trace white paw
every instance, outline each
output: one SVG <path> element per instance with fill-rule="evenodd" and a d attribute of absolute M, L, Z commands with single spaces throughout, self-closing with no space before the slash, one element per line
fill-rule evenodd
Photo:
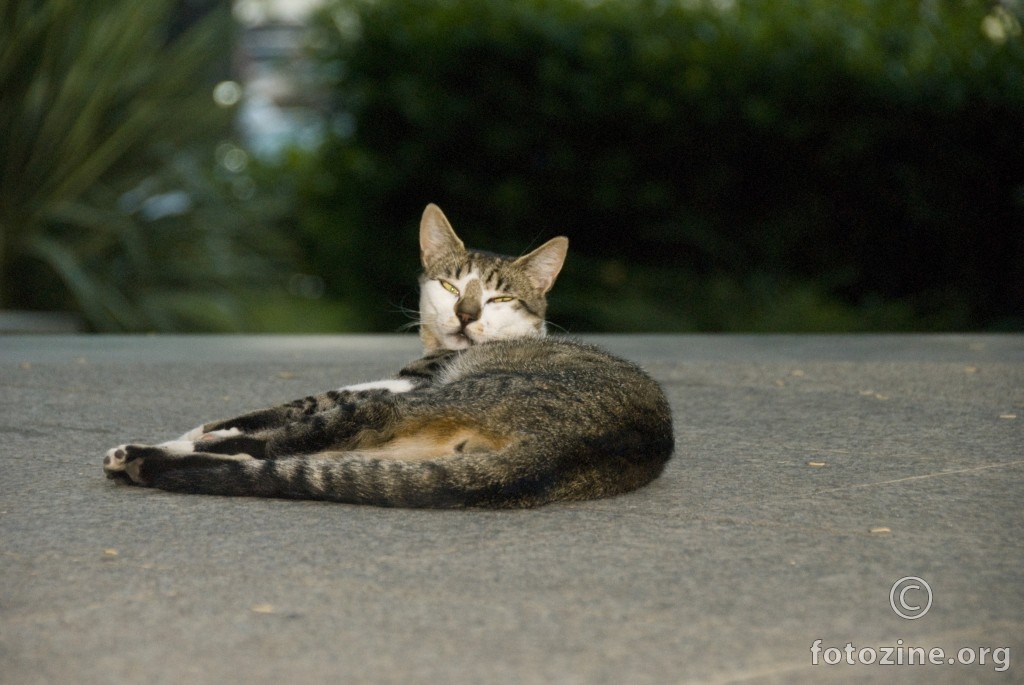
<path fill-rule="evenodd" d="M 186 441 L 197 442 L 201 440 L 217 438 L 218 437 L 229 437 L 242 434 L 241 430 L 237 428 L 232 428 L 209 431 L 204 430 L 205 423 L 190 430 L 177 439 L 180 441 Z"/>
<path fill-rule="evenodd" d="M 126 479 L 130 482 L 145 485 L 140 473 L 144 460 L 137 455 L 129 457 L 131 450 L 146 448 L 138 445 L 121 445 L 108 451 L 104 457 L 103 468 L 108 478 L 115 479 Z"/>
<path fill-rule="evenodd" d="M 210 431 L 202 434 L 197 440 L 208 440 L 218 438 L 230 437 L 242 434 L 241 430 L 237 428 L 229 428 L 227 429 L 222 429 Z"/>
<path fill-rule="evenodd" d="M 195 452 L 195 442 L 191 440 L 176 440 L 160 443 L 158 447 L 162 448 L 167 452 L 171 454 L 190 454 Z"/>
<path fill-rule="evenodd" d="M 415 388 L 415 384 L 409 380 L 405 379 L 387 379 L 385 380 L 375 381 L 346 386 L 339 388 L 339 392 L 343 392 L 347 391 L 354 392 L 382 389 L 395 393 L 402 393 L 407 392 Z"/>
<path fill-rule="evenodd" d="M 124 471 L 127 457 L 127 445 L 121 445 L 108 451 L 104 458 L 103 467 L 106 472 L 113 473 Z"/>
<path fill-rule="evenodd" d="M 183 434 L 178 440 L 185 441 L 197 441 L 204 435 L 204 424 L 196 427 Z"/>

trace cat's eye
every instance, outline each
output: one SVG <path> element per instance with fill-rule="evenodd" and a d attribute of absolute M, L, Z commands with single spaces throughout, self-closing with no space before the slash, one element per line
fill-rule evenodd
<path fill-rule="evenodd" d="M 453 294 L 459 297 L 460 291 L 456 287 L 449 282 L 442 279 L 438 279 L 438 281 L 444 289 Z"/>
<path fill-rule="evenodd" d="M 513 301 L 515 299 L 513 296 L 509 296 L 500 296 L 494 297 L 488 300 L 489 303 L 504 303 Z"/>

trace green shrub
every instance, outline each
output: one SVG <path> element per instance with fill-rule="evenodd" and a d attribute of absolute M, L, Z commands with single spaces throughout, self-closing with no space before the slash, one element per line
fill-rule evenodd
<path fill-rule="evenodd" d="M 573 330 L 831 330 L 1021 328 L 1024 322 L 1024 56 L 1015 4 L 932 0 L 907 4 L 882 0 L 762 2 L 751 0 L 627 1 L 335 0 L 320 16 L 316 60 L 333 97 L 331 136 L 303 180 L 301 230 L 332 297 L 352 303 L 369 326 L 394 329 L 415 304 L 411 276 L 416 270 L 415 221 L 426 202 L 439 202 L 471 245 L 520 252 L 559 232 L 571 237 L 570 262 L 554 293 L 551 318 Z"/>
<path fill-rule="evenodd" d="M 245 167 L 245 152 L 229 142 L 233 112 L 218 107 L 210 96 L 214 83 L 226 70 L 233 28 L 228 5 L 217 3 L 198 20 L 175 24 L 182 4 L 174 0 L 83 2 L 79 0 L 0 0 L 0 165 L 0 308 L 67 309 L 78 312 L 91 330 L 230 330 L 263 328 L 262 313 L 268 300 L 280 299 L 294 250 L 276 224 L 288 209 L 283 197 L 261 192 L 263 185 Z M 218 164 L 217 149 L 234 154 L 234 165 Z"/>

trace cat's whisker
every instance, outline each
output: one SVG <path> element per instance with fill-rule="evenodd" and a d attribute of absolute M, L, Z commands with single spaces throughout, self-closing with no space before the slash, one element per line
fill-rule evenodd
<path fill-rule="evenodd" d="M 409 321 L 399 326 L 396 330 L 398 332 L 405 332 L 417 329 L 423 325 L 423 321 L 418 310 L 407 307 L 401 304 L 392 304 L 391 311 L 399 313 L 406 317 Z"/>
<path fill-rule="evenodd" d="M 411 319 L 418 320 L 420 315 L 419 310 L 407 307 L 402 304 L 392 304 L 391 311 L 394 312 L 399 313 Z"/>
<path fill-rule="evenodd" d="M 559 326 L 559 325 L 549 321 L 549 320 L 545 319 L 544 326 L 550 329 L 554 329 L 560 333 L 567 333 L 570 331 L 563 326 Z"/>

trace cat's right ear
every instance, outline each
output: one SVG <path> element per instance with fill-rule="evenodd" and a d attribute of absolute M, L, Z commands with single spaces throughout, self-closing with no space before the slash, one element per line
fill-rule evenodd
<path fill-rule="evenodd" d="M 515 265 L 519 266 L 526 274 L 533 286 L 543 293 L 547 293 L 552 287 L 564 263 L 568 248 L 568 239 L 562 235 L 550 240 L 532 252 L 516 260 Z"/>
<path fill-rule="evenodd" d="M 455 233 L 451 225 L 439 207 L 432 203 L 427 205 L 422 216 L 420 226 L 420 238 L 421 262 L 424 268 L 429 269 L 431 265 L 440 260 L 465 253 L 465 246 Z"/>

